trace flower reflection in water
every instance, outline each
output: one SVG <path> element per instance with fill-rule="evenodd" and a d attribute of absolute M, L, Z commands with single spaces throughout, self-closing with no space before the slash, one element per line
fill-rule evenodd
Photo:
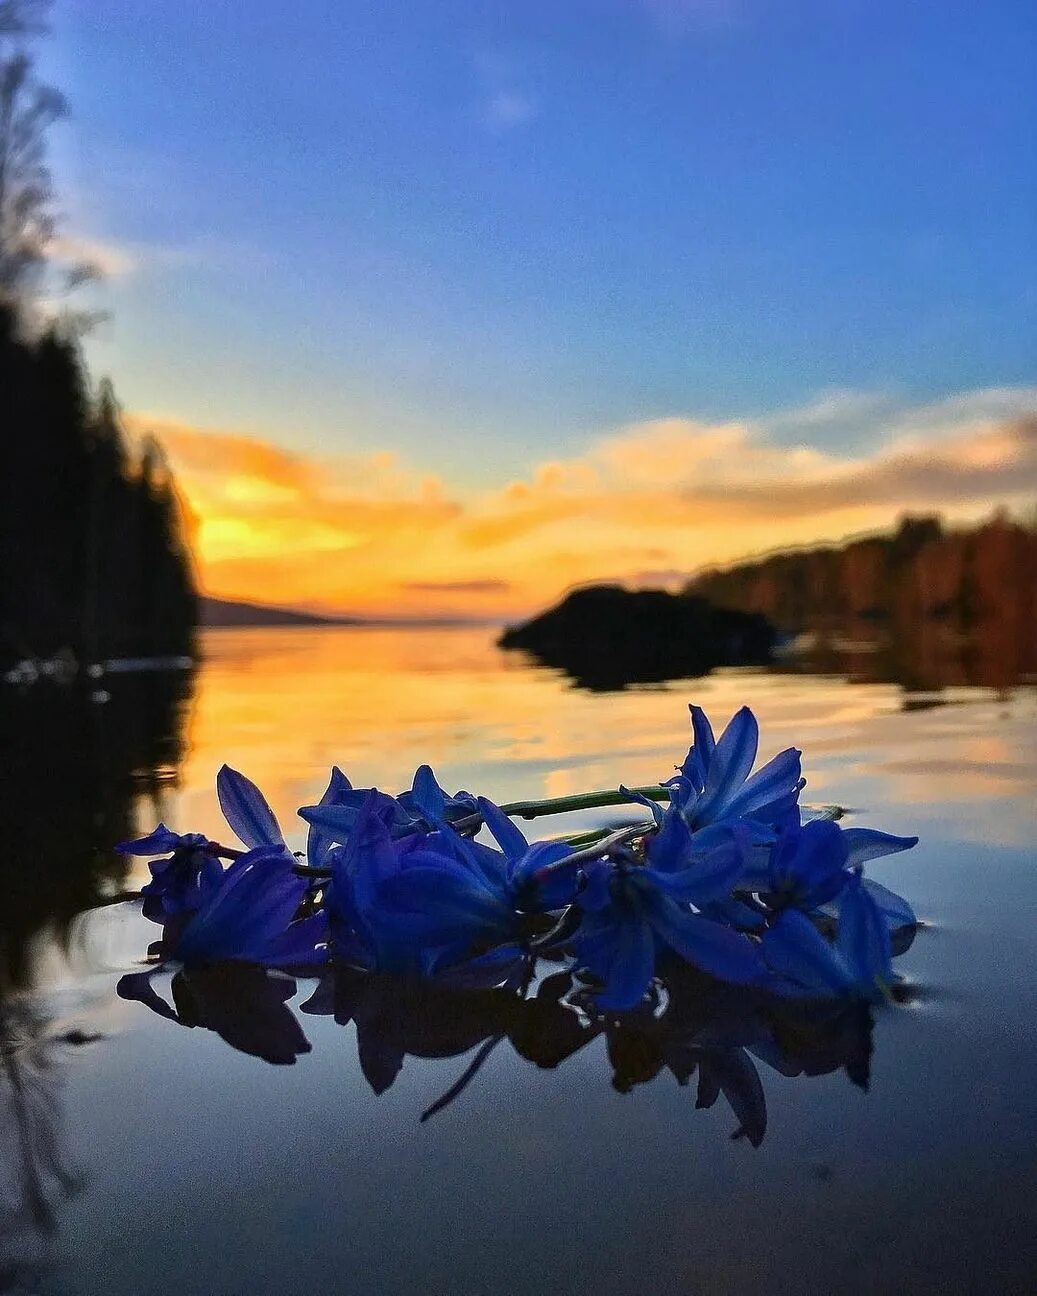
<path fill-rule="evenodd" d="M 443 1060 L 473 1054 L 451 1085 L 424 1109 L 423 1121 L 459 1098 L 496 1047 L 506 1047 L 540 1069 L 556 1069 L 600 1037 L 604 1040 L 613 1089 L 625 1094 L 667 1072 L 682 1087 L 696 1080 L 696 1108 L 710 1108 L 722 1094 L 737 1121 L 732 1135 L 759 1147 L 767 1130 L 767 1108 L 759 1063 L 785 1077 L 815 1077 L 843 1070 L 854 1085 L 867 1090 L 872 1049 L 873 1008 L 861 1000 L 790 1000 L 715 981 L 677 958 L 664 965 L 650 1000 L 630 1012 L 610 1013 L 597 1010 L 592 990 L 567 971 L 552 971 L 527 987 L 481 989 L 460 988 L 424 979 L 340 967 L 328 970 L 300 1006 L 302 1014 L 332 1018 L 340 1026 L 354 1025 L 359 1066 L 374 1094 L 385 1093 L 398 1077 L 408 1057 Z M 296 982 L 283 974 L 238 962 L 176 972 L 170 983 L 170 1002 L 158 994 L 145 974 L 122 991 L 181 1026 L 209 1028 L 237 1050 L 275 1064 L 292 1064 L 311 1047 L 287 1001 L 296 992 Z"/>
<path fill-rule="evenodd" d="M 237 1049 L 272 1063 L 291 1064 L 310 1047 L 288 1004 L 300 973 L 322 976 L 300 1011 L 355 1025 L 360 1068 L 376 1094 L 392 1086 L 408 1055 L 442 1059 L 477 1050 L 459 1077 L 423 1114 L 426 1119 L 459 1097 L 496 1047 L 506 1044 L 538 1067 L 554 1068 L 602 1035 L 620 1093 L 667 1070 L 683 1086 L 697 1075 L 697 1106 L 710 1107 L 722 1092 L 738 1120 L 736 1135 L 758 1146 L 766 1130 L 766 1102 L 756 1063 L 761 1060 L 787 1076 L 843 1069 L 856 1084 L 867 1087 L 872 1006 L 893 997 L 901 983 L 891 962 L 912 940 L 917 923 L 909 903 L 863 876 L 865 862 L 911 848 L 918 840 L 816 819 L 800 807 L 800 751 L 789 747 L 753 773 L 760 735 L 754 713 L 742 707 L 718 739 L 704 711 L 692 705 L 693 745 L 675 777 L 645 788 L 499 806 L 468 793 L 446 794 L 427 765 L 418 768 L 411 791 L 394 798 L 372 788 L 359 791 L 335 768 L 321 802 L 299 810 L 310 829 L 305 860 L 289 851 L 277 819 L 257 785 L 225 765 L 216 780 L 221 809 L 246 850 L 160 827 L 120 849 L 153 858 L 143 914 L 163 927 L 150 967 L 122 977 L 117 992 L 184 1026 L 210 1028 Z M 643 805 L 652 815 L 637 824 L 530 843 L 512 820 L 618 803 Z M 176 965 L 166 998 L 155 987 Z"/>

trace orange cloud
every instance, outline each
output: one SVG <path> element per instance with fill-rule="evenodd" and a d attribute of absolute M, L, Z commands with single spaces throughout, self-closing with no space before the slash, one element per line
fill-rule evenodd
<path fill-rule="evenodd" d="M 801 411 L 787 411 L 765 419 L 711 425 L 677 417 L 631 426 L 600 439 L 581 455 L 540 463 L 525 479 L 462 497 L 388 453 L 309 457 L 245 435 L 136 416 L 129 420 L 132 432 L 153 431 L 165 446 L 183 492 L 197 518 L 196 542 L 203 583 L 212 594 L 323 609 L 385 615 L 444 614 L 511 615 L 541 606 L 572 584 L 601 578 L 638 580 L 650 575 L 674 583 L 681 573 L 780 545 L 803 543 L 889 525 L 903 510 L 941 509 L 953 517 L 976 517 L 1000 503 L 1028 503 L 1037 493 L 1037 390 L 1006 389 L 968 393 L 932 405 L 896 410 L 890 400 L 839 392 Z M 865 453 L 837 453 L 816 443 L 843 427 L 872 448 Z"/>

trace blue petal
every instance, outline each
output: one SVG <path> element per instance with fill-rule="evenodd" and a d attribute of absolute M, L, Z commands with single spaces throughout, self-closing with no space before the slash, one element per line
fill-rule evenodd
<path fill-rule="evenodd" d="M 660 803 L 651 799 L 637 791 L 620 784 L 618 789 L 621 795 L 625 796 L 629 801 L 640 804 L 648 808 L 656 825 L 661 826 L 664 820 L 664 809 Z"/>
<path fill-rule="evenodd" d="M 284 932 L 297 910 L 307 883 L 292 871 L 290 859 L 267 848 L 250 851 L 234 862 L 222 876 L 219 886 L 186 925 L 171 954 L 185 963 L 221 959 L 242 959 L 261 962 L 268 942 Z"/>
<path fill-rule="evenodd" d="M 447 795 L 438 783 L 430 766 L 424 763 L 416 770 L 412 785 L 412 796 L 414 803 L 429 824 L 434 825 L 446 819 Z"/>
<path fill-rule="evenodd" d="M 580 866 L 564 867 L 564 860 L 574 853 L 573 848 L 564 842 L 539 842 L 530 846 L 523 856 L 509 865 L 509 882 L 512 896 L 523 909 L 548 910 L 561 907 L 574 900 Z"/>
<path fill-rule="evenodd" d="M 693 733 L 693 744 L 684 763 L 681 768 L 681 772 L 698 792 L 704 788 L 707 772 L 716 744 L 712 728 L 704 711 L 694 704 L 689 704 Z"/>
<path fill-rule="evenodd" d="M 899 837 L 876 830 L 864 828 L 849 828 L 842 831 L 848 849 L 847 864 L 851 866 L 861 865 L 871 860 L 913 848 L 918 842 L 917 836 L 907 837 Z"/>
<path fill-rule="evenodd" d="M 309 829 L 307 840 L 307 860 L 311 867 L 321 867 L 336 838 L 320 825 L 311 823 Z M 319 803 L 321 807 L 340 804 L 353 791 L 351 783 L 344 773 L 337 766 L 332 768 L 328 786 Z"/>
<path fill-rule="evenodd" d="M 478 805 L 488 829 L 508 859 L 513 861 L 526 851 L 528 845 L 527 840 L 517 825 L 492 802 L 485 798 L 479 796 Z"/>
<path fill-rule="evenodd" d="M 328 921 L 326 913 L 322 911 L 301 920 L 291 923 L 282 934 L 273 938 L 257 954 L 256 961 L 266 966 L 286 971 L 319 967 L 327 960 Z"/>
<path fill-rule="evenodd" d="M 113 848 L 119 853 L 145 857 L 166 854 L 176 849 L 184 840 L 182 836 L 170 829 L 163 823 L 159 823 L 151 833 L 143 837 L 120 843 Z M 204 840 L 199 834 L 190 835 L 198 838 L 197 844 L 201 844 Z"/>
<path fill-rule="evenodd" d="M 779 891 L 792 885 L 800 894 L 803 902 L 809 907 L 816 907 L 834 898 L 844 887 L 847 877 L 844 867 L 846 860 L 846 845 L 842 830 L 832 821 L 816 820 L 782 835 L 774 849 L 771 871 L 774 888 Z"/>
<path fill-rule="evenodd" d="M 654 941 L 651 926 L 641 918 L 633 917 L 616 924 L 615 937 L 610 950 L 604 988 L 595 997 L 599 1008 L 619 1011 L 634 1008 L 641 1002 L 654 975 Z"/>
<path fill-rule="evenodd" d="M 590 862 L 584 866 L 584 885 L 577 898 L 578 907 L 586 913 L 599 913 L 611 904 L 611 882 L 614 872 L 613 867 L 602 860 Z"/>
<path fill-rule="evenodd" d="M 721 818 L 729 803 L 741 788 L 750 772 L 757 753 L 759 733 L 757 721 L 748 707 L 742 707 L 731 720 L 715 748 L 710 761 L 703 795 L 695 809 L 698 822 L 704 823 Z"/>
<path fill-rule="evenodd" d="M 274 815 L 260 790 L 243 775 L 224 764 L 217 775 L 217 793 L 221 808 L 231 828 L 248 848 L 276 845 L 284 846 L 284 840 Z"/>
<path fill-rule="evenodd" d="M 478 887 L 458 873 L 436 868 L 415 867 L 407 869 L 385 883 L 381 891 L 382 915 L 386 922 L 395 921 L 394 909 L 417 919 L 430 930 L 451 927 L 470 927 L 476 935 L 482 930 L 506 930 L 513 925 L 514 913 L 484 888 Z"/>
<path fill-rule="evenodd" d="M 677 872 L 688 866 L 693 849 L 693 839 L 692 832 L 685 819 L 680 805 L 674 802 L 665 812 L 659 811 L 659 830 L 648 839 L 647 858 L 652 867 L 663 872 Z"/>
<path fill-rule="evenodd" d="M 725 813 L 731 816 L 747 815 L 751 816 L 776 802 L 782 803 L 794 791 L 798 793 L 801 786 L 801 752 L 794 748 L 790 748 L 777 755 L 746 780 L 742 788 L 728 804 Z"/>
<path fill-rule="evenodd" d="M 917 925 L 917 919 L 912 907 L 906 900 L 882 885 L 869 878 L 862 878 L 862 885 L 875 902 L 885 918 L 891 932 L 906 927 Z"/>
<path fill-rule="evenodd" d="M 309 824 L 320 829 L 331 842 L 345 843 L 355 828 L 366 793 L 355 789 L 350 795 L 334 802 L 328 802 L 322 799 L 318 805 L 301 807 L 298 812 L 301 818 Z"/>
<path fill-rule="evenodd" d="M 437 973 L 436 980 L 452 987 L 460 989 L 480 989 L 498 986 L 526 964 L 526 956 L 524 950 L 516 944 L 507 944 L 496 947 L 477 957 L 444 969 Z"/>
<path fill-rule="evenodd" d="M 783 912 L 762 937 L 762 950 L 765 961 L 774 971 L 788 978 L 808 991 L 825 995 L 839 995 L 853 988 L 854 978 L 849 968 L 817 930 L 811 920 L 797 910 L 791 909 Z"/>
<path fill-rule="evenodd" d="M 715 900 L 699 907 L 704 915 L 738 930 L 757 931 L 765 925 L 765 915 L 750 905 L 736 898 Z"/>
<path fill-rule="evenodd" d="M 649 909 L 652 926 L 663 941 L 684 958 L 700 969 L 720 979 L 739 984 L 756 983 L 761 980 L 764 971 L 757 948 L 748 938 L 701 916 L 692 913 L 665 896 L 657 895 Z"/>
<path fill-rule="evenodd" d="M 648 856 L 650 868 L 646 870 L 655 876 L 659 888 L 676 900 L 693 903 L 697 906 L 727 898 L 745 874 L 749 855 L 749 836 L 739 826 L 725 825 L 712 826 L 689 836 L 689 848 L 684 867 L 678 871 L 662 871 L 657 869 L 650 847 Z"/>
<path fill-rule="evenodd" d="M 840 906 L 836 947 L 861 987 L 886 986 L 892 979 L 890 937 L 889 928 L 884 916 L 873 898 L 863 887 L 859 876 L 855 876 L 843 895 Z"/>
<path fill-rule="evenodd" d="M 301 818 L 308 823 L 319 827 L 335 842 L 345 844 L 356 828 L 362 807 L 370 801 L 372 811 L 388 828 L 392 836 L 398 837 L 414 831 L 419 826 L 396 799 L 375 789 L 354 789 L 347 791 L 343 789 L 335 803 L 301 807 L 298 812 Z"/>

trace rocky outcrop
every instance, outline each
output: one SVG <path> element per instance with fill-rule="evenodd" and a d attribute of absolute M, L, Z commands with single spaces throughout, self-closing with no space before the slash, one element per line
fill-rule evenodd
<path fill-rule="evenodd" d="M 618 689 L 632 683 L 646 683 L 704 674 L 722 664 L 761 664 L 768 660 L 777 635 L 767 618 L 757 613 L 720 608 L 702 597 L 671 594 L 661 590 L 629 591 L 613 584 L 578 588 L 545 613 L 505 631 L 498 642 L 503 648 L 524 649 L 544 664 L 561 668 L 580 686 L 596 690 Z"/>

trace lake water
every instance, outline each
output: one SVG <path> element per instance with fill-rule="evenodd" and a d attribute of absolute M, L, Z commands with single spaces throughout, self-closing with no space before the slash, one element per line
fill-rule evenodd
<path fill-rule="evenodd" d="M 321 1292 L 466 1296 L 828 1292 L 1032 1292 L 1037 1255 L 1037 690 L 948 688 L 922 693 L 835 677 L 739 670 L 655 688 L 600 695 L 572 689 L 560 675 L 494 649 L 492 629 L 311 629 L 209 631 L 190 696 L 168 696 L 168 683 L 113 684 L 108 704 L 6 697 L 5 888 L 0 1124 L 0 1290 L 115 1296 Z M 145 880 L 91 849 L 157 820 L 225 837 L 212 780 L 224 760 L 262 786 L 283 823 L 320 794 L 333 761 L 360 783 L 398 790 L 427 759 L 448 787 L 470 787 L 500 800 L 659 780 L 685 755 L 691 699 L 721 722 L 745 702 L 760 716 L 764 756 L 792 743 L 804 749 L 805 801 L 842 803 L 856 822 L 922 838 L 915 851 L 875 862 L 868 872 L 909 899 L 926 924 L 898 965 L 910 988 L 906 1003 L 806 1031 L 785 1023 L 780 1050 L 696 1042 L 697 1076 L 683 1087 L 661 1063 L 652 1030 L 552 1049 L 449 1003 L 371 998 L 357 1010 L 366 1069 L 395 1080 L 376 1095 L 360 1066 L 357 1026 L 302 1010 L 315 984 L 301 981 L 276 1021 L 296 1065 L 272 1066 L 206 1028 L 188 1029 L 115 997 L 114 986 L 154 934 L 127 902 L 76 915 L 78 908 Z M 459 1079 L 482 1047 L 482 1067 L 455 1101 L 424 1123 L 419 1116 Z M 199 1018 L 221 1025 L 218 988 L 198 986 Z M 263 1024 L 223 1021 L 223 1033 L 246 1049 Z M 751 1092 L 758 1146 L 736 1137 Z M 761 1136 L 754 1071 L 762 1085 L 767 1127 Z"/>

